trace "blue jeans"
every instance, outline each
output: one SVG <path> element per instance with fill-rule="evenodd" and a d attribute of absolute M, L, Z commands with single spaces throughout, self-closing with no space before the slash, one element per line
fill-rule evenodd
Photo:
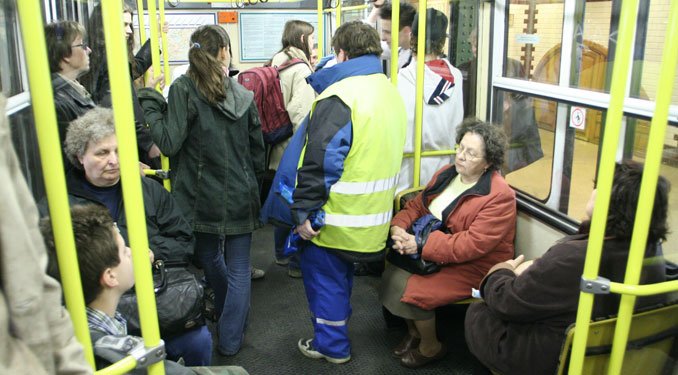
<path fill-rule="evenodd" d="M 165 346 L 167 354 L 167 358 L 176 362 L 179 358 L 183 358 L 186 366 L 209 366 L 211 361 L 212 351 L 212 337 L 206 325 L 185 332 L 177 336 L 172 337 L 165 340 Z"/>
<path fill-rule="evenodd" d="M 250 258 L 251 233 L 222 236 L 214 234 L 195 232 L 195 252 L 203 268 L 205 275 L 215 294 L 215 309 L 219 318 L 217 326 L 218 338 L 217 350 L 223 355 L 233 355 L 237 353 L 242 345 L 245 327 L 250 307 L 251 283 Z"/>
<path fill-rule="evenodd" d="M 329 252 L 325 248 L 310 243 L 301 252 L 301 264 L 302 276 L 314 328 L 313 348 L 324 355 L 335 358 L 344 358 L 350 356 L 350 343 L 348 335 L 348 322 L 352 312 L 350 300 L 352 290 L 354 266 L 352 262 L 348 262 Z"/>
<path fill-rule="evenodd" d="M 288 236 L 290 234 L 291 228 L 284 227 L 280 227 L 276 226 L 274 230 L 274 238 L 275 254 L 276 260 L 281 260 L 285 259 L 283 252 L 285 243 Z M 288 269 L 300 270 L 299 259 L 299 252 L 289 257 Z"/>

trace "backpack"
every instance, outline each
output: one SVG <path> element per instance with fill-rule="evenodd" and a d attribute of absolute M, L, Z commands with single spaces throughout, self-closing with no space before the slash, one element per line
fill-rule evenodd
<path fill-rule="evenodd" d="M 254 93 L 254 101 L 258 110 L 260 118 L 264 142 L 271 145 L 277 144 L 285 140 L 291 136 L 293 132 L 293 126 L 285 107 L 280 80 L 279 73 L 289 67 L 304 62 L 299 59 L 292 59 L 278 67 L 272 66 L 268 66 L 252 68 L 241 73 L 238 77 L 238 82 L 247 89 Z"/>

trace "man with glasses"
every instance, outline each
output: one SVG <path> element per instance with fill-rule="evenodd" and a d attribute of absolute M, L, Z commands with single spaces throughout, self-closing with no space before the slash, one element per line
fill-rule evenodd
<path fill-rule="evenodd" d="M 89 57 L 91 50 L 84 41 L 86 34 L 82 25 L 73 21 L 59 21 L 46 25 L 45 30 L 45 35 L 48 52 L 48 57 L 54 94 L 54 100 L 59 130 L 60 144 L 63 143 L 69 123 L 95 106 L 88 91 L 77 81 L 78 77 L 90 70 L 90 61 Z M 68 162 L 64 162 L 64 166 L 70 167 Z"/>

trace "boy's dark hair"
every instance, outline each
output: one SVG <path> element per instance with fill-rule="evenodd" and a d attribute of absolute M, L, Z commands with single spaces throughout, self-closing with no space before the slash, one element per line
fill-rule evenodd
<path fill-rule="evenodd" d="M 101 276 L 106 269 L 117 266 L 121 261 L 114 231 L 115 229 L 114 223 L 106 207 L 94 204 L 76 205 L 71 208 L 71 215 L 77 255 L 85 303 L 88 305 L 95 300 L 102 290 L 100 282 Z M 47 273 L 56 279 L 60 280 L 56 251 L 56 247 L 50 217 L 41 220 L 40 227 L 47 249 L 49 260 Z"/>
<path fill-rule="evenodd" d="M 351 21 L 344 24 L 338 28 L 332 40 L 332 47 L 337 55 L 340 50 L 344 50 L 347 58 L 349 59 L 371 54 L 379 57 L 383 51 L 380 42 L 380 38 L 376 30 L 372 27 L 360 21 Z"/>
<path fill-rule="evenodd" d="M 643 168 L 641 164 L 631 161 L 627 161 L 616 165 L 610 199 L 606 233 L 620 239 L 627 239 L 631 237 L 638 204 Z M 648 236 L 648 242 L 654 243 L 660 240 L 665 240 L 668 232 L 667 218 L 668 214 L 668 198 L 670 187 L 668 180 L 660 175 L 657 182 L 655 197 Z"/>
<path fill-rule="evenodd" d="M 86 35 L 84 27 L 78 23 L 73 21 L 58 21 L 45 26 L 44 30 L 48 53 L 48 59 L 51 73 L 56 73 L 61 71 L 60 64 L 63 59 L 71 56 L 72 52 L 72 44 L 75 39 L 80 36 L 84 39 Z"/>
<path fill-rule="evenodd" d="M 444 13 L 434 8 L 428 8 L 426 16 L 426 39 L 425 54 L 434 54 L 438 56 L 443 56 L 444 54 L 443 49 L 446 41 L 448 28 L 448 20 Z M 412 24 L 412 37 L 410 42 L 411 48 L 414 53 L 418 53 L 418 16 Z"/>
<path fill-rule="evenodd" d="M 399 31 L 408 26 L 412 26 L 415 18 L 416 10 L 410 3 L 406 2 L 400 2 L 399 21 Z M 380 18 L 383 20 L 392 20 L 392 5 L 389 1 L 381 8 L 380 13 Z"/>

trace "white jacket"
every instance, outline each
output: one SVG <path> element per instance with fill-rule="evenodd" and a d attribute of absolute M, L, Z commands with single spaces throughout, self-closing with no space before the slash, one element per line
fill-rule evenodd
<path fill-rule="evenodd" d="M 456 128 L 462 121 L 464 117 L 463 109 L 462 76 L 461 71 L 450 64 L 447 60 L 444 60 L 455 80 L 453 85 L 434 72 L 426 65 L 424 69 L 424 87 L 422 133 L 422 151 L 446 150 L 453 149 L 455 144 Z M 412 62 L 406 67 L 400 70 L 398 80 L 398 89 L 405 103 L 407 114 L 407 133 L 405 147 L 405 153 L 412 153 L 414 149 L 414 129 L 415 107 L 416 73 L 416 61 L 413 57 Z M 450 156 L 430 156 L 421 158 L 420 185 L 426 185 L 432 177 L 435 172 L 454 159 Z M 396 193 L 413 186 L 413 157 L 405 157 L 402 163 L 397 185 Z"/>

